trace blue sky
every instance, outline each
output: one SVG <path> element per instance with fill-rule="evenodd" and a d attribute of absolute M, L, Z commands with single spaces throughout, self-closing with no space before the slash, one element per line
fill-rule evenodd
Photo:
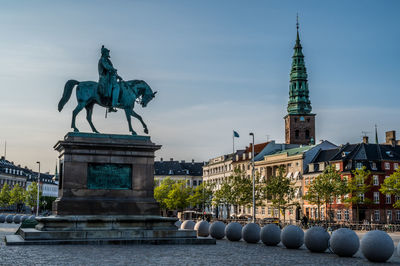
<path fill-rule="evenodd" d="M 247 133 L 254 131 L 257 143 L 269 139 L 284 141 L 284 116 L 286 112 L 291 61 L 296 33 L 296 13 L 299 12 L 301 40 L 309 77 L 309 86 L 313 112 L 317 114 L 316 127 L 317 140 L 327 139 L 337 144 L 361 141 L 362 131 L 372 131 L 377 123 L 381 142 L 387 129 L 400 131 L 399 86 L 397 80 L 400 74 L 399 56 L 400 32 L 400 1 L 166 1 L 3 1 L 0 13 L 0 70 L 1 92 L 0 141 L 2 150 L 7 139 L 7 159 L 35 168 L 35 161 L 40 160 L 45 170 L 54 171 L 57 155 L 52 147 L 70 128 L 71 113 L 76 104 L 74 95 L 60 114 L 56 107 L 67 79 L 98 80 L 97 65 L 102 43 L 111 50 L 111 58 L 120 75 L 125 79 L 144 79 L 159 94 L 145 109 L 138 106 L 136 110 L 147 122 L 152 140 L 164 147 L 157 153 L 157 157 L 202 161 L 232 151 L 232 128 L 242 135 L 236 142 L 236 148 L 243 148 L 251 141 Z M 128 134 L 126 122 L 122 111 L 104 118 L 104 108 L 96 107 L 93 120 L 100 132 Z M 90 131 L 83 111 L 78 118 L 77 125 L 81 131 Z M 140 125 L 134 120 L 134 129 L 143 135 Z"/>

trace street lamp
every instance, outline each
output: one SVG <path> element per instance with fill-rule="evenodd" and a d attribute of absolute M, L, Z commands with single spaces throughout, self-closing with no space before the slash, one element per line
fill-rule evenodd
<path fill-rule="evenodd" d="M 255 207 L 256 209 L 255 198 L 255 176 L 254 159 L 254 133 L 249 133 L 250 136 L 252 136 L 252 161 L 251 159 L 252 167 L 252 177 L 253 189 L 252 193 L 253 201 L 253 223 L 255 223 L 256 219 L 256 212 Z"/>
<path fill-rule="evenodd" d="M 37 193 L 37 201 L 36 216 L 39 216 L 39 199 L 40 185 L 39 187 L 40 179 L 40 163 L 39 161 L 35 162 L 38 164 L 39 171 L 38 172 Z"/>

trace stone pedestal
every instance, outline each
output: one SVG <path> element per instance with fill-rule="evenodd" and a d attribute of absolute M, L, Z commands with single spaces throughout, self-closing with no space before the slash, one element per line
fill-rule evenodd
<path fill-rule="evenodd" d="M 39 223 L 35 229 L 20 229 L 19 234 L 6 237 L 6 245 L 49 244 L 104 244 L 109 243 L 120 244 L 215 244 L 215 239 L 209 238 L 197 238 L 195 230 L 178 230 L 174 224 L 178 219 L 160 216 L 160 207 L 153 197 L 154 187 L 154 152 L 162 147 L 151 142 L 149 137 L 120 135 L 81 133 L 68 133 L 63 140 L 58 142 L 54 147 L 59 153 L 60 162 L 59 189 L 59 196 L 53 204 L 53 216 L 35 218 Z"/>

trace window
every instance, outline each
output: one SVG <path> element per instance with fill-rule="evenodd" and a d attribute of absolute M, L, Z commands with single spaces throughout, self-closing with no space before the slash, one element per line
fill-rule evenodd
<path fill-rule="evenodd" d="M 386 170 L 390 170 L 390 163 L 386 162 L 385 163 L 385 168 Z"/>
<path fill-rule="evenodd" d="M 359 202 L 362 203 L 363 203 L 365 198 L 364 193 L 360 193 L 359 196 Z"/>
<path fill-rule="evenodd" d="M 399 221 L 400 219 L 400 211 L 396 211 L 396 220 Z"/>
<path fill-rule="evenodd" d="M 391 195 L 390 194 L 386 194 L 386 201 L 385 199 L 386 204 L 391 204 Z"/>
<path fill-rule="evenodd" d="M 379 203 L 379 192 L 375 192 L 374 191 L 373 196 L 374 203 L 377 203 L 375 204 Z"/>
<path fill-rule="evenodd" d="M 392 221 L 392 211 L 391 210 L 387 210 L 387 221 Z"/>
<path fill-rule="evenodd" d="M 357 184 L 359 185 L 363 185 L 364 184 L 364 180 L 363 177 L 357 177 Z"/>
<path fill-rule="evenodd" d="M 278 209 L 274 209 L 274 217 L 278 217 L 279 215 L 279 210 Z"/>
<path fill-rule="evenodd" d="M 380 211 L 379 210 L 375 210 L 374 213 L 374 220 L 376 221 L 380 221 Z"/>
<path fill-rule="evenodd" d="M 308 139 L 310 138 L 310 134 L 309 130 L 306 130 L 305 133 L 305 138 Z"/>
<path fill-rule="evenodd" d="M 262 214 L 265 214 L 265 207 L 262 207 L 262 212 L 261 210 Z"/>
<path fill-rule="evenodd" d="M 335 169 L 338 171 L 340 171 L 340 163 L 336 163 L 335 165 Z"/>
<path fill-rule="evenodd" d="M 379 179 L 378 175 L 374 175 L 373 178 L 373 184 L 374 186 L 378 186 L 379 184 Z"/>
<path fill-rule="evenodd" d="M 361 162 L 357 162 L 356 165 L 357 170 L 358 169 L 362 169 L 363 165 Z"/>
<path fill-rule="evenodd" d="M 342 214 L 341 210 L 338 210 L 337 213 L 337 220 L 341 220 L 342 218 Z"/>
<path fill-rule="evenodd" d="M 397 170 L 399 166 L 399 164 L 397 163 L 395 163 L 393 164 L 394 170 Z"/>
<path fill-rule="evenodd" d="M 395 201 L 396 201 L 400 200 L 400 196 L 395 195 L 397 196 L 395 196 Z"/>
<path fill-rule="evenodd" d="M 271 207 L 268 207 L 268 215 L 272 215 L 272 212 Z"/>
<path fill-rule="evenodd" d="M 373 170 L 377 170 L 376 164 L 377 163 L 373 162 L 371 164 L 371 169 Z"/>
<path fill-rule="evenodd" d="M 345 220 L 349 220 L 349 210 L 345 210 L 344 212 Z"/>

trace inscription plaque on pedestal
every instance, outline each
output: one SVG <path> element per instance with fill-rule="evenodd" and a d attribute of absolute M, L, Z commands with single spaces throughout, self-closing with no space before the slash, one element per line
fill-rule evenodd
<path fill-rule="evenodd" d="M 87 184 L 88 189 L 132 189 L 132 169 L 131 165 L 123 164 L 99 163 L 88 163 Z"/>

